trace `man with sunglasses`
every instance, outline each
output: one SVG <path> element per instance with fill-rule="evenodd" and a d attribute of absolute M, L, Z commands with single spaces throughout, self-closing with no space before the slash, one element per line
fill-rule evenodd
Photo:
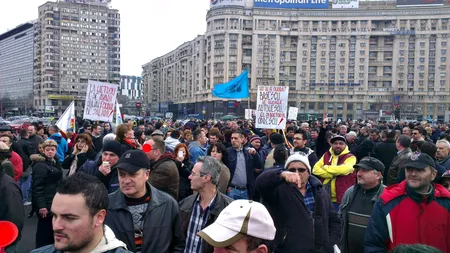
<path fill-rule="evenodd" d="M 195 164 L 189 177 L 191 188 L 196 193 L 186 198 L 180 202 L 180 216 L 182 231 L 186 239 L 186 244 L 185 253 L 211 253 L 214 251 L 213 247 L 205 243 L 196 233 L 203 229 L 208 225 L 213 223 L 217 218 L 223 209 L 234 200 L 219 192 L 217 188 L 219 182 L 221 167 L 222 166 L 217 160 L 210 156 L 200 156 Z"/>
<path fill-rule="evenodd" d="M 406 179 L 400 183 L 387 187 L 375 204 L 364 239 L 364 252 L 368 253 L 377 252 L 387 252 L 391 250 L 395 247 L 402 244 L 423 244 L 437 248 L 444 252 L 450 252 L 450 192 L 441 185 L 432 183 L 437 174 L 435 162 L 430 156 L 424 153 L 413 153 L 405 165 L 405 169 Z"/>
<path fill-rule="evenodd" d="M 385 187 L 382 182 L 384 167 L 383 163 L 378 159 L 371 157 L 364 157 L 359 163 L 353 166 L 357 171 L 357 184 L 349 188 L 345 193 L 340 206 L 340 215 L 343 222 L 343 229 L 340 247 L 342 253 L 360 252 L 364 252 L 364 236 L 374 204 L 383 191 Z"/>
<path fill-rule="evenodd" d="M 274 252 L 292 253 L 305 252 L 333 252 L 333 246 L 339 244 L 341 232 L 341 222 L 335 210 L 328 194 L 323 188 L 320 180 L 311 174 L 311 167 L 307 157 L 299 154 L 294 154 L 289 157 L 283 169 L 266 171 L 259 176 L 256 181 L 256 188 L 262 197 L 263 201 L 274 220 L 276 231 L 276 236 L 274 241 L 275 247 Z"/>

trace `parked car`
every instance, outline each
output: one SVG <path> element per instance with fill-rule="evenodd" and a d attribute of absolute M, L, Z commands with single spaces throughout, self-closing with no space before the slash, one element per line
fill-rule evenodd
<path fill-rule="evenodd" d="M 22 128 L 28 129 L 28 125 L 29 126 L 33 123 L 27 119 L 19 119 L 12 121 L 9 125 L 11 126 L 13 134 L 14 133 L 18 133 Z"/>

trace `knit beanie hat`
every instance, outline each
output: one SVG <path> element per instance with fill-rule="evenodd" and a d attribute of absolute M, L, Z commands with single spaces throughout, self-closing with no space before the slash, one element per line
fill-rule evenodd
<path fill-rule="evenodd" d="M 120 157 L 122 154 L 122 146 L 119 142 L 115 141 L 108 141 L 103 147 L 103 152 L 106 151 L 112 152 L 116 154 L 116 155 Z"/>
<path fill-rule="evenodd" d="M 285 169 L 287 169 L 290 163 L 293 162 L 300 162 L 304 164 L 308 169 L 310 174 L 311 174 L 311 167 L 307 156 L 302 155 L 297 153 L 292 154 L 294 155 L 289 156 L 285 164 Z"/>
<path fill-rule="evenodd" d="M 253 141 L 262 139 L 257 135 L 253 135 L 250 139 L 250 143 Z"/>

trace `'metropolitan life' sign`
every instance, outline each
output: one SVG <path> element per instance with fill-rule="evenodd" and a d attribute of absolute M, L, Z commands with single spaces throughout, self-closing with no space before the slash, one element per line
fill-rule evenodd
<path fill-rule="evenodd" d="M 328 9 L 329 7 L 329 1 L 327 0 L 254 0 L 254 7 L 259 8 L 281 8 L 302 9 Z"/>

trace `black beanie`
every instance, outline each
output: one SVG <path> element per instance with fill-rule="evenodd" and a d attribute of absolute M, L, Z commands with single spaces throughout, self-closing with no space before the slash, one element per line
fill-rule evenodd
<path fill-rule="evenodd" d="M 116 154 L 119 158 L 122 154 L 122 146 L 119 142 L 115 141 L 108 141 L 103 147 L 103 152 L 106 151 L 112 152 Z"/>

